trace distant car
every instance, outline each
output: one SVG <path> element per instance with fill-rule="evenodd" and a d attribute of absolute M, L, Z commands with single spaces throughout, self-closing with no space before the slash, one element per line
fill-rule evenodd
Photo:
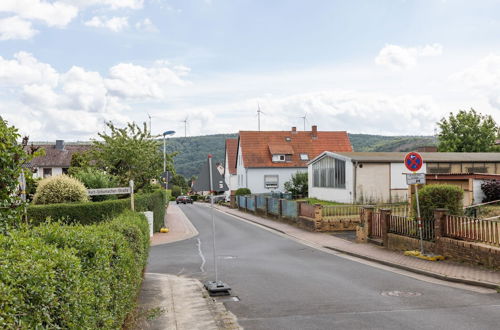
<path fill-rule="evenodd" d="M 192 201 L 191 197 L 187 196 L 178 196 L 176 199 L 176 204 L 182 203 L 183 204 L 189 204 L 187 203 L 193 204 L 193 199 Z"/>

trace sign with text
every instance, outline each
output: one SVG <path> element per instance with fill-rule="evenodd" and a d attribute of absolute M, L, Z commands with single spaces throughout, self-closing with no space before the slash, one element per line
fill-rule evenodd
<path fill-rule="evenodd" d="M 426 180 L 425 175 L 425 173 L 407 173 L 406 176 L 407 185 L 420 184 L 425 184 Z"/>
<path fill-rule="evenodd" d="M 129 187 L 120 187 L 116 188 L 109 188 L 89 189 L 87 191 L 89 196 L 102 195 L 107 195 L 126 194 L 130 194 L 131 192 L 131 188 Z"/>

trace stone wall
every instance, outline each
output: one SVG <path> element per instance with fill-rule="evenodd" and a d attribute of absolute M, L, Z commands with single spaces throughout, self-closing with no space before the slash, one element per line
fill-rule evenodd
<path fill-rule="evenodd" d="M 439 238 L 438 252 L 452 259 L 496 268 L 500 268 L 500 248 L 484 244 L 471 242 L 462 241 L 444 237 Z"/>
<path fill-rule="evenodd" d="M 420 241 L 417 239 L 390 233 L 388 235 L 388 243 L 387 248 L 393 250 L 401 251 L 416 250 L 420 250 Z M 426 241 L 424 241 L 424 251 L 434 253 L 435 251 L 435 243 Z"/>

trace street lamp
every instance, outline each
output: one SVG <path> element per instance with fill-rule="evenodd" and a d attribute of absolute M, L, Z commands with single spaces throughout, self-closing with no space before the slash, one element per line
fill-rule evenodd
<path fill-rule="evenodd" d="M 163 166 L 164 174 L 166 171 L 166 136 L 169 136 L 175 134 L 175 131 L 169 130 L 171 131 L 165 131 L 163 134 Z"/>

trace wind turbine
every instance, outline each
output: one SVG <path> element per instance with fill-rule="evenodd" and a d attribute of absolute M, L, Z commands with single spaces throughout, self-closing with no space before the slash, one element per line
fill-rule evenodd
<path fill-rule="evenodd" d="M 149 129 L 151 134 L 152 128 L 152 123 L 151 119 L 152 117 L 149 113 L 148 111 L 147 114 L 147 115 L 149 119 Z"/>
<path fill-rule="evenodd" d="M 304 116 L 302 116 L 298 117 L 303 119 L 303 123 L 304 131 L 306 130 L 306 121 L 308 121 L 307 118 L 307 113 L 304 113 Z"/>
<path fill-rule="evenodd" d="M 261 114 L 265 114 L 266 113 L 262 112 L 260 108 L 260 104 L 258 102 L 258 108 L 257 112 L 258 120 L 258 131 L 262 130 L 260 128 L 260 116 Z"/>
<path fill-rule="evenodd" d="M 188 117 L 187 115 L 183 121 L 180 121 L 184 123 L 185 137 L 187 137 L 187 127 L 188 121 Z"/>

